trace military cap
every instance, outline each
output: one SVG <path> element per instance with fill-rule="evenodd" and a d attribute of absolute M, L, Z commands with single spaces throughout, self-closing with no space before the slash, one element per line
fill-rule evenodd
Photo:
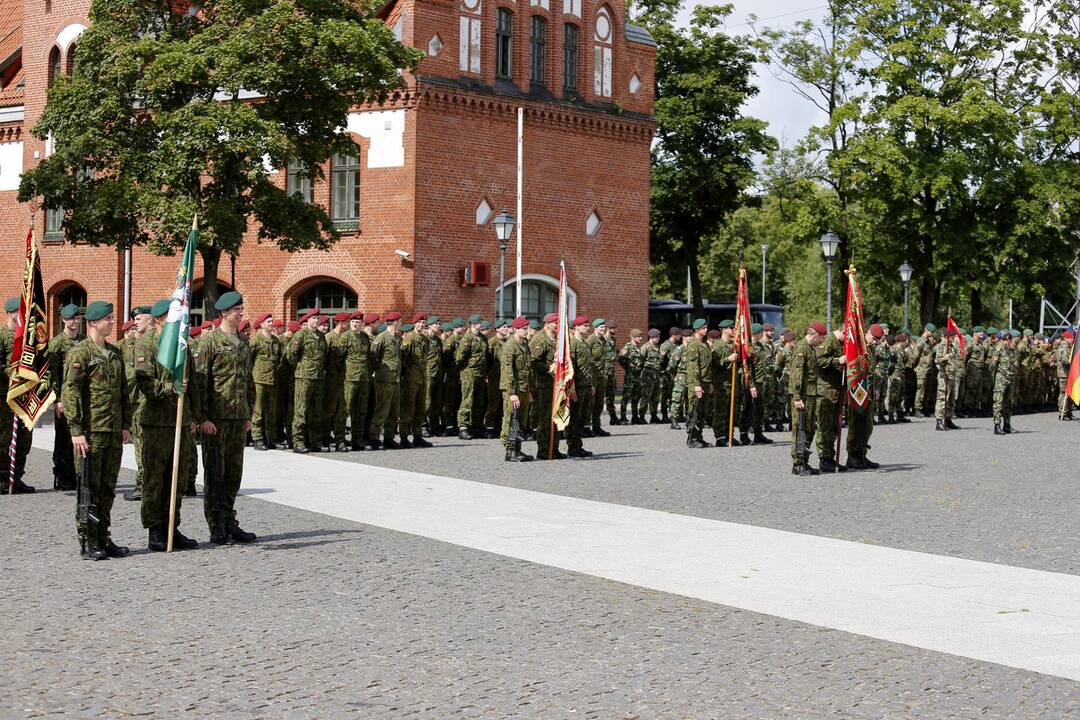
<path fill-rule="evenodd" d="M 377 333 L 381 334 L 381 333 L 385 332 L 388 326 L 387 324 L 383 323 L 377 329 Z"/>
<path fill-rule="evenodd" d="M 937 331 L 937 326 L 932 323 L 927 323 L 925 327 L 925 331 L 933 333 Z"/>
<path fill-rule="evenodd" d="M 448 332 L 452 330 L 452 323 L 448 322 L 443 322 L 440 326 L 443 331 Z"/>
<path fill-rule="evenodd" d="M 880 322 L 879 325 L 886 331 L 890 329 L 890 327 L 889 323 L 885 322 Z"/>
<path fill-rule="evenodd" d="M 363 316 L 363 320 L 365 325 L 369 325 L 373 324 L 377 322 L 381 319 L 381 315 L 379 313 L 369 312 Z"/>
<path fill-rule="evenodd" d="M 414 328 L 414 324 L 410 323 L 406 323 L 401 326 L 401 332 L 406 333 L 411 332 Z"/>
<path fill-rule="evenodd" d="M 993 335 L 997 335 L 1000 331 L 995 327 L 991 326 L 986 331 L 988 334 Z"/>
<path fill-rule="evenodd" d="M 400 312 L 392 311 L 386 314 L 385 319 L 386 325 L 396 321 L 400 320 L 402 316 Z"/>
<path fill-rule="evenodd" d="M 669 337 L 674 337 L 681 336 L 682 330 L 679 326 L 673 326 L 669 328 Z"/>
<path fill-rule="evenodd" d="M 597 328 L 601 326 L 606 324 L 606 320 L 603 318 L 595 318 L 592 322 L 592 327 Z"/>
<path fill-rule="evenodd" d="M 495 329 L 499 329 L 510 324 L 510 321 L 506 319 L 501 319 L 496 321 L 494 325 Z"/>
<path fill-rule="evenodd" d="M 530 322 L 527 318 L 523 317 L 516 317 L 510 324 L 511 328 L 516 330 L 519 329 L 527 328 Z"/>
<path fill-rule="evenodd" d="M 972 332 L 977 333 L 984 332 L 984 327 L 980 325 L 977 325 L 972 328 Z"/>
<path fill-rule="evenodd" d="M 693 331 L 689 328 L 685 328 L 681 330 L 681 336 L 685 338 L 688 338 L 693 336 Z"/>
<path fill-rule="evenodd" d="M 203 322 L 200 326 L 203 331 L 209 330 L 213 328 L 220 323 L 213 321 L 208 320 Z"/>
<path fill-rule="evenodd" d="M 1062 334 L 1063 338 L 1070 339 L 1071 339 L 1075 336 L 1071 330 L 1067 330 Z"/>
<path fill-rule="evenodd" d="M 783 333 L 781 337 L 784 342 L 790 342 L 795 340 L 795 335 L 790 329 L 786 329 Z"/>
<path fill-rule="evenodd" d="M 346 312 L 338 312 L 333 317 L 335 323 L 341 322 L 345 322 L 351 319 L 352 313 Z"/>
<path fill-rule="evenodd" d="M 325 325 L 325 326 L 329 326 L 331 320 L 331 316 L 319 316 L 317 326 L 321 327 Z"/>
<path fill-rule="evenodd" d="M 284 321 L 279 319 L 280 320 L 274 320 L 272 324 L 273 327 L 278 328 L 282 328 L 286 326 L 285 322 Z"/>
<path fill-rule="evenodd" d="M 436 324 L 440 324 L 440 319 L 438 315 L 434 315 L 426 317 L 426 322 L 433 325 Z"/>
<path fill-rule="evenodd" d="M 196 337 L 201 334 L 202 330 L 201 326 L 193 326 L 195 327 L 190 327 L 188 333 L 189 337 Z"/>
<path fill-rule="evenodd" d="M 268 312 L 264 312 L 259 316 L 256 319 L 254 323 L 254 327 L 259 328 L 266 320 L 271 318 L 272 314 Z"/>
<path fill-rule="evenodd" d="M 540 322 L 534 319 L 529 321 L 529 328 L 535 330 L 540 330 L 541 326 Z"/>
<path fill-rule="evenodd" d="M 1021 337 L 1021 334 L 1019 330 L 1012 330 L 1011 332 L 1011 336 L 1015 338 Z"/>
<path fill-rule="evenodd" d="M 215 304 L 215 309 L 219 311 L 225 311 L 243 303 L 243 298 L 241 294 L 235 291 L 230 291 L 221 295 Z"/>
<path fill-rule="evenodd" d="M 755 334 L 763 332 L 763 326 L 758 323 L 751 323 L 751 334 Z"/>
<path fill-rule="evenodd" d="M 141 305 L 133 308 L 130 313 L 132 319 L 139 315 L 147 315 L 151 314 L 151 306 L 147 305 Z"/>
<path fill-rule="evenodd" d="M 708 338 L 717 339 L 719 338 L 721 334 L 718 330 L 714 329 L 708 331 L 707 336 Z"/>
<path fill-rule="evenodd" d="M 214 327 L 220 327 L 222 321 L 221 318 L 217 318 L 212 321 L 213 328 Z"/>
<path fill-rule="evenodd" d="M 469 316 L 468 321 L 471 324 L 481 323 L 483 319 L 480 314 L 473 314 Z"/>
<path fill-rule="evenodd" d="M 301 323 L 298 321 L 290 321 L 286 327 L 287 331 L 295 333 L 299 331 L 301 327 Z"/>
<path fill-rule="evenodd" d="M 239 324 L 238 329 L 239 332 L 243 332 L 247 330 L 250 326 L 250 322 L 246 319 Z"/>
<path fill-rule="evenodd" d="M 20 311 L 20 297 L 14 297 L 8 299 L 5 303 L 5 312 L 12 313 Z"/>
<path fill-rule="evenodd" d="M 1033 331 L 1029 328 L 1027 328 L 1023 330 L 1023 335 L 1027 337 L 1029 337 L 1033 335 Z"/>
<path fill-rule="evenodd" d="M 693 321 L 692 326 L 693 330 L 697 330 L 707 325 L 707 320 L 703 318 L 698 318 Z"/>
<path fill-rule="evenodd" d="M 724 319 L 726 320 L 721 321 L 718 326 L 720 329 L 724 329 L 734 327 L 734 321 L 728 319 Z"/>
<path fill-rule="evenodd" d="M 78 305 L 72 304 L 67 304 L 60 309 L 60 314 L 63 319 L 68 320 L 75 318 L 79 314 L 80 308 Z"/>
<path fill-rule="evenodd" d="M 84 316 L 87 321 L 97 321 L 114 312 L 113 304 L 106 301 L 94 301 L 88 305 Z"/>
<path fill-rule="evenodd" d="M 582 315 L 574 318 L 572 322 L 572 327 L 576 327 L 584 325 L 588 325 L 588 318 Z"/>
<path fill-rule="evenodd" d="M 659 329 L 655 328 L 650 328 L 647 335 L 651 338 L 653 337 L 660 338 L 660 333 Z"/>
<path fill-rule="evenodd" d="M 454 328 L 459 328 L 464 327 L 465 321 L 459 317 L 455 317 L 451 322 L 451 326 Z"/>
<path fill-rule="evenodd" d="M 613 330 L 617 329 L 619 326 L 618 321 L 614 319 L 606 322 L 608 329 Z"/>
<path fill-rule="evenodd" d="M 769 331 L 773 331 L 775 330 L 774 326 L 770 323 L 766 323 L 762 325 L 763 331 L 767 332 Z"/>
<path fill-rule="evenodd" d="M 125 321 L 121 327 L 121 332 L 125 332 L 134 327 L 133 321 L 129 320 L 130 321 Z"/>
<path fill-rule="evenodd" d="M 491 328 L 491 324 L 488 320 L 484 320 L 480 323 L 481 327 L 481 330 L 487 330 Z"/>
<path fill-rule="evenodd" d="M 554 323 L 558 321 L 558 317 L 556 313 L 548 313 L 543 319 L 544 323 Z"/>
<path fill-rule="evenodd" d="M 896 340 L 900 341 L 909 339 L 909 337 L 907 333 L 903 331 L 900 331 L 896 336 Z"/>
<path fill-rule="evenodd" d="M 1035 338 L 1040 340 L 1044 339 L 1044 334 L 1041 332 L 1037 332 L 1034 336 Z"/>
<path fill-rule="evenodd" d="M 876 338 L 880 338 L 884 336 L 885 332 L 883 326 L 879 324 L 873 324 L 868 328 L 869 332 L 872 336 Z"/>
<path fill-rule="evenodd" d="M 151 307 L 150 313 L 151 317 L 156 318 L 164 317 L 168 314 L 171 303 L 171 299 L 162 299 L 155 302 Z"/>
<path fill-rule="evenodd" d="M 644 335 L 641 330 L 637 328 L 633 328 L 630 332 L 630 337 L 634 339 L 640 338 Z"/>
<path fill-rule="evenodd" d="M 810 324 L 809 328 L 815 331 L 819 335 L 825 335 L 828 331 L 825 325 L 819 321 L 816 321 Z"/>
<path fill-rule="evenodd" d="M 298 320 L 302 324 L 306 323 L 310 319 L 318 315 L 319 310 L 317 309 L 312 309 L 302 315 Z"/>

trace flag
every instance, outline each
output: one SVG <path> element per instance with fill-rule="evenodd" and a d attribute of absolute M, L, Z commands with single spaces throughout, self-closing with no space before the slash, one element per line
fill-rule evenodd
<path fill-rule="evenodd" d="M 738 282 L 736 315 L 735 328 L 735 347 L 741 358 L 744 365 L 749 357 L 752 343 L 750 304 L 748 294 L 747 272 L 745 266 L 740 264 Z"/>
<path fill-rule="evenodd" d="M 554 381 L 552 401 L 552 419 L 557 430 L 565 430 L 570 421 L 570 397 L 574 390 L 573 371 L 570 352 L 568 296 L 567 289 L 565 262 L 560 262 L 560 283 L 557 328 L 555 367 L 553 373 Z"/>
<path fill-rule="evenodd" d="M 847 272 L 848 280 L 847 302 L 845 311 L 844 354 L 846 358 L 846 381 L 848 392 L 855 406 L 862 408 L 870 395 L 871 381 L 864 325 L 863 305 L 855 267 L 852 265 Z"/>
<path fill-rule="evenodd" d="M 13 354 L 8 360 L 13 372 L 7 395 L 7 404 L 28 429 L 32 429 L 56 398 L 51 386 L 51 379 L 47 349 L 48 339 L 45 317 L 45 301 L 38 249 L 31 228 L 26 239 L 25 265 L 19 315 L 19 324 L 15 331 Z"/>
<path fill-rule="evenodd" d="M 177 394 L 182 394 L 189 336 L 189 318 L 191 294 L 191 281 L 194 271 L 194 263 L 198 233 L 197 216 L 196 216 L 178 269 L 175 288 L 172 294 L 170 306 L 165 325 L 162 330 L 158 343 L 157 361 L 171 372 L 173 378 L 174 390 Z"/>
<path fill-rule="evenodd" d="M 947 322 L 946 331 L 951 330 L 955 332 L 959 342 L 961 357 L 966 357 L 966 341 L 964 337 L 960 332 L 950 313 L 947 317 Z"/>
<path fill-rule="evenodd" d="M 1074 404 L 1080 405 L 1080 352 L 1077 351 L 1077 345 L 1074 344 L 1071 363 L 1066 382 L 1066 392 Z"/>

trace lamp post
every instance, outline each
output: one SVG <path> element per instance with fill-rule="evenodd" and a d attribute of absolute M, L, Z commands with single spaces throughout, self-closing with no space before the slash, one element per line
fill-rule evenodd
<path fill-rule="evenodd" d="M 515 218 L 503 209 L 493 221 L 500 251 L 500 282 L 497 297 L 497 308 L 496 317 L 498 321 L 503 319 L 505 272 L 505 253 L 516 223 Z"/>
<path fill-rule="evenodd" d="M 822 236 L 820 240 L 827 267 L 827 331 L 832 332 L 832 270 L 833 260 L 840 241 L 836 233 L 830 229 Z"/>
<path fill-rule="evenodd" d="M 761 292 L 761 303 L 765 305 L 766 299 L 766 254 L 769 246 L 766 244 L 762 244 L 761 247 L 762 272 L 761 281 L 762 285 Z"/>
<path fill-rule="evenodd" d="M 913 267 L 905 260 L 899 269 L 904 288 L 903 321 L 902 330 L 908 333 L 909 309 L 909 285 L 913 272 Z"/>

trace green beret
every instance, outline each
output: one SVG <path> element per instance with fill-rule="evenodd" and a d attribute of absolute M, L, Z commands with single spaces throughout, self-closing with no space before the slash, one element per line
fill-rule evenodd
<path fill-rule="evenodd" d="M 377 333 L 381 334 L 382 333 L 388 328 L 387 324 L 383 323 L 377 329 Z"/>
<path fill-rule="evenodd" d="M 751 323 L 751 334 L 755 334 L 763 332 L 763 326 L 758 323 Z"/>
<path fill-rule="evenodd" d="M 432 324 L 432 325 L 440 323 L 440 318 L 436 315 L 426 317 L 425 322 L 428 324 Z"/>
<path fill-rule="evenodd" d="M 494 325 L 495 329 L 499 329 L 509 324 L 509 321 L 505 319 L 501 319 L 496 321 Z"/>
<path fill-rule="evenodd" d="M 402 325 L 401 329 L 403 333 L 407 333 L 412 331 L 414 329 L 414 325 L 410 323 L 406 323 Z"/>
<path fill-rule="evenodd" d="M 707 326 L 707 320 L 702 318 L 698 318 L 693 321 L 692 326 L 693 329 L 696 330 L 701 328 Z"/>
<path fill-rule="evenodd" d="M 984 328 L 980 325 L 977 325 L 973 327 L 972 331 L 973 333 L 977 333 L 984 332 Z"/>
<path fill-rule="evenodd" d="M 241 294 L 235 291 L 230 291 L 221 295 L 215 304 L 215 309 L 219 311 L 225 311 L 243 303 L 243 298 Z"/>
<path fill-rule="evenodd" d="M 150 311 L 150 315 L 155 318 L 158 318 L 166 316 L 169 310 L 171 303 L 171 299 L 161 299 L 154 303 Z"/>
<path fill-rule="evenodd" d="M 937 331 L 937 326 L 932 323 L 927 323 L 925 327 L 925 331 L 933 333 Z"/>
<path fill-rule="evenodd" d="M 465 323 L 463 319 L 459 317 L 452 319 L 451 324 L 453 328 L 459 328 L 463 327 Z"/>
<path fill-rule="evenodd" d="M 131 310 L 131 319 L 134 319 L 134 317 L 141 314 L 148 315 L 151 313 L 151 307 L 148 305 L 140 305 L 142 306 L 137 306 Z"/>
<path fill-rule="evenodd" d="M 474 313 L 469 316 L 469 324 L 481 322 L 484 318 L 481 317 L 479 313 Z"/>
<path fill-rule="evenodd" d="M 452 330 L 452 324 L 449 322 L 443 322 L 440 326 L 441 329 L 448 332 Z"/>
<path fill-rule="evenodd" d="M 1017 338 L 1021 336 L 1021 335 L 1020 331 L 1014 329 L 1014 330 L 1011 331 L 1011 336 L 1015 338 Z"/>
<path fill-rule="evenodd" d="M 888 323 L 884 322 L 878 324 L 884 329 L 887 330 L 891 327 Z"/>
<path fill-rule="evenodd" d="M 990 326 L 986 331 L 987 333 L 992 335 L 996 335 L 999 331 L 996 327 Z"/>
<path fill-rule="evenodd" d="M 1029 328 L 1027 328 L 1023 330 L 1023 335 L 1027 337 L 1029 337 L 1033 335 L 1033 331 Z"/>
<path fill-rule="evenodd" d="M 491 324 L 489 321 L 485 320 L 481 322 L 481 329 L 483 330 L 487 330 L 491 328 Z"/>
<path fill-rule="evenodd" d="M 1044 339 L 1044 334 L 1041 332 L 1037 332 L 1039 333 L 1035 333 L 1035 338 L 1040 340 Z"/>
<path fill-rule="evenodd" d="M 594 329 L 599 327 L 601 325 L 605 325 L 607 321 L 603 318 L 597 318 L 592 321 L 592 326 Z"/>
<path fill-rule="evenodd" d="M 529 327 L 534 330 L 539 330 L 541 326 L 540 322 L 534 319 L 529 321 Z"/>
<path fill-rule="evenodd" d="M 80 309 L 79 305 L 71 304 L 63 306 L 60 310 L 60 314 L 63 319 L 68 320 L 72 319 L 78 316 Z"/>
<path fill-rule="evenodd" d="M 14 297 L 9 299 L 5 303 L 5 312 L 12 313 L 20 311 L 20 305 L 21 301 L 19 297 Z"/>
<path fill-rule="evenodd" d="M 722 329 L 734 327 L 734 321 L 729 319 L 725 319 L 719 323 L 718 327 Z"/>
<path fill-rule="evenodd" d="M 84 316 L 87 321 L 96 321 L 105 317 L 113 312 L 113 304 L 105 301 L 94 301 L 87 306 Z"/>

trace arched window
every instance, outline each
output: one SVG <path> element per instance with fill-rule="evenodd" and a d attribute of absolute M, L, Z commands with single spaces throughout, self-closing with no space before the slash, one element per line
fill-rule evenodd
<path fill-rule="evenodd" d="M 189 315 L 189 321 L 192 326 L 200 324 L 206 320 L 207 316 L 204 308 L 205 296 L 205 282 L 202 279 L 193 286 Z M 218 277 L 217 284 L 218 296 L 233 289 L 227 282 Z"/>
<path fill-rule="evenodd" d="M 354 150 L 353 152 L 333 155 L 331 163 L 331 216 L 338 230 L 359 230 L 360 182 L 360 166 L 359 153 Z"/>
<path fill-rule="evenodd" d="M 612 13 L 606 5 L 600 7 L 597 13 L 594 24 L 594 92 L 597 96 L 606 97 L 612 97 L 612 54 L 613 26 Z"/>
<path fill-rule="evenodd" d="M 533 15 L 531 19 L 530 54 L 530 80 L 533 85 L 546 85 L 546 29 L 547 23 L 545 17 L 538 15 Z"/>
<path fill-rule="evenodd" d="M 336 281 L 327 280 L 316 284 L 304 291 L 298 298 L 296 304 L 296 315 L 297 319 L 310 310 L 317 309 L 323 314 L 334 314 L 338 312 L 355 311 L 358 307 L 358 295 L 346 286 Z"/>
<path fill-rule="evenodd" d="M 51 87 L 62 72 L 61 63 L 61 55 L 59 47 L 53 46 L 50 52 L 48 70 L 48 86 Z"/>
<path fill-rule="evenodd" d="M 496 76 L 503 79 L 512 79 L 512 51 L 513 13 L 505 8 L 499 8 L 497 12 L 496 43 Z"/>
<path fill-rule="evenodd" d="M 579 60 L 579 29 L 577 25 L 567 23 L 564 27 L 564 66 L 563 70 L 564 90 L 571 92 L 576 92 L 578 88 Z"/>
<path fill-rule="evenodd" d="M 69 304 L 74 304 L 81 308 L 85 308 L 87 303 L 87 295 L 85 289 L 80 285 L 76 283 L 72 283 L 65 286 L 55 295 L 53 305 L 53 321 L 52 326 L 55 334 L 59 333 L 63 328 L 62 319 L 60 315 L 60 309 Z"/>
<path fill-rule="evenodd" d="M 522 313 L 526 318 L 541 320 L 546 314 L 557 311 L 558 303 L 558 287 L 542 280 L 527 279 L 522 281 Z M 504 287 L 503 302 L 503 317 L 515 317 L 516 307 L 516 284 L 510 280 Z"/>
<path fill-rule="evenodd" d="M 75 56 L 77 44 L 72 42 L 67 51 L 66 58 L 66 73 L 69 78 L 73 76 L 75 64 Z"/>

